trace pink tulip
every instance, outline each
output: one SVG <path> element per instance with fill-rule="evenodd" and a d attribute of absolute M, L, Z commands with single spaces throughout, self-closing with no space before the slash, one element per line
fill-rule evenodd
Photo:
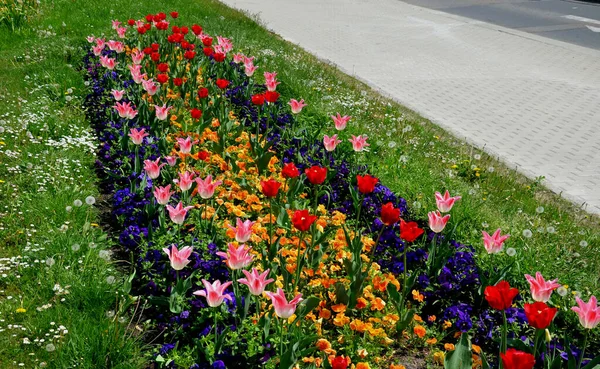
<path fill-rule="evenodd" d="M 127 28 L 125 27 L 120 27 L 116 30 L 119 37 L 120 38 L 125 38 L 126 36 Z"/>
<path fill-rule="evenodd" d="M 229 301 L 233 301 L 230 295 L 224 294 L 225 290 L 233 283 L 230 281 L 223 284 L 218 280 L 217 280 L 210 284 L 207 280 L 203 279 L 202 282 L 205 286 L 205 290 L 202 290 L 193 292 L 194 295 L 201 296 L 205 297 L 209 306 L 212 307 L 218 307 L 223 303 L 224 299 L 228 299 Z"/>
<path fill-rule="evenodd" d="M 141 64 L 142 61 L 145 55 L 143 51 L 139 50 L 137 50 L 131 54 L 132 59 L 133 63 L 137 65 Z"/>
<path fill-rule="evenodd" d="M 168 116 L 169 111 L 174 107 L 171 106 L 167 107 L 165 102 L 165 104 L 162 106 L 154 105 L 157 119 L 162 120 L 166 120 Z"/>
<path fill-rule="evenodd" d="M 95 56 L 99 56 L 101 55 L 103 50 L 104 50 L 104 46 L 101 46 L 97 45 L 92 47 L 92 50 Z"/>
<path fill-rule="evenodd" d="M 191 138 L 189 136 L 185 139 L 181 138 L 177 138 L 177 142 L 179 145 L 180 152 L 184 154 L 188 154 L 191 152 L 192 146 L 193 143 Z"/>
<path fill-rule="evenodd" d="M 302 294 L 300 293 L 298 294 L 288 303 L 283 290 L 280 288 L 278 288 L 276 293 L 271 292 L 267 291 L 266 294 L 271 298 L 273 306 L 275 310 L 275 314 L 280 318 L 287 319 L 293 315 L 299 302 L 302 301 Z"/>
<path fill-rule="evenodd" d="M 227 38 L 221 36 L 217 36 L 218 44 L 220 46 L 223 48 L 224 53 L 228 53 L 229 52 L 233 49 L 233 45 L 231 40 Z"/>
<path fill-rule="evenodd" d="M 116 101 L 120 101 L 123 97 L 125 92 L 125 90 L 117 90 L 113 89 L 112 91 L 111 89 L 111 94 L 112 94 Z"/>
<path fill-rule="evenodd" d="M 241 219 L 237 218 L 236 223 L 236 227 L 229 225 L 229 228 L 235 232 L 235 237 L 236 241 L 240 243 L 244 243 L 249 241 L 252 235 L 252 226 L 256 223 L 247 219 L 243 223 Z"/>
<path fill-rule="evenodd" d="M 168 165 L 172 167 L 176 165 L 177 159 L 177 157 L 175 156 L 166 156 L 165 159 L 167 161 Z"/>
<path fill-rule="evenodd" d="M 277 87 L 278 84 L 280 84 L 280 82 L 274 80 L 272 81 L 268 81 L 266 82 L 266 86 L 268 91 L 275 91 Z"/>
<path fill-rule="evenodd" d="M 455 202 L 461 199 L 461 196 L 459 196 L 451 197 L 448 190 L 447 189 L 445 193 L 443 196 L 438 192 L 435 193 L 436 203 L 439 210 L 444 213 L 449 212 L 452 208 Z"/>
<path fill-rule="evenodd" d="M 500 252 L 503 248 L 503 244 L 510 236 L 509 234 L 501 235 L 501 229 L 497 229 L 491 237 L 486 231 L 482 231 L 483 237 L 484 246 L 488 254 L 494 254 Z"/>
<path fill-rule="evenodd" d="M 244 62 L 245 56 L 245 55 L 241 53 L 237 53 L 233 55 L 233 62 L 237 64 Z"/>
<path fill-rule="evenodd" d="M 100 62 L 102 66 L 110 70 L 113 70 L 118 63 L 114 59 L 107 56 L 100 56 Z"/>
<path fill-rule="evenodd" d="M 122 102 L 124 103 L 117 102 L 113 107 L 116 109 L 120 117 L 123 118 L 133 119 L 137 114 L 137 111 L 131 106 L 131 102 Z"/>
<path fill-rule="evenodd" d="M 264 76 L 267 83 L 270 81 L 275 81 L 276 79 L 277 73 L 275 72 L 264 72 Z M 251 60 L 255 58 L 253 57 L 251 58 L 246 58 L 246 60 L 251 59 Z"/>
<path fill-rule="evenodd" d="M 305 104 L 303 99 L 299 101 L 298 101 L 294 99 L 290 99 L 289 103 L 287 103 L 291 106 L 291 110 L 293 114 L 298 114 L 302 111 L 303 107 L 307 106 L 307 104 Z"/>
<path fill-rule="evenodd" d="M 428 213 L 429 222 L 429 226 L 432 231 L 436 233 L 438 233 L 442 232 L 450 218 L 450 215 L 446 215 L 442 217 L 441 213 L 438 211 L 433 211 Z"/>
<path fill-rule="evenodd" d="M 157 202 L 158 203 L 162 205 L 167 205 L 171 197 L 175 192 L 174 191 L 170 191 L 171 187 L 170 183 L 169 185 L 168 185 L 164 187 L 155 187 L 154 191 L 154 195 Z"/>
<path fill-rule="evenodd" d="M 158 84 L 153 81 L 153 79 L 148 79 L 150 80 L 142 80 L 141 82 L 144 90 L 151 96 L 152 96 L 157 93 L 158 88 Z"/>
<path fill-rule="evenodd" d="M 579 320 L 582 326 L 587 329 L 592 329 L 596 327 L 600 322 L 600 306 L 597 305 L 597 299 L 595 296 L 591 296 L 588 303 L 586 303 L 578 297 L 576 297 L 576 301 L 579 307 L 573 307 L 570 309 L 574 311 L 579 315 Z"/>
<path fill-rule="evenodd" d="M 120 21 L 116 20 L 112 20 L 112 28 L 116 30 L 118 28 L 121 23 Z"/>
<path fill-rule="evenodd" d="M 335 126 L 336 129 L 341 131 L 345 129 L 348 122 L 351 118 L 350 116 L 341 116 L 340 113 L 337 113 L 337 116 L 333 116 L 332 114 L 331 118 L 333 119 Z"/>
<path fill-rule="evenodd" d="M 338 135 L 336 134 L 330 137 L 326 135 L 324 135 L 323 143 L 327 151 L 333 151 L 339 143 L 343 142 L 342 141 L 338 139 Z"/>
<path fill-rule="evenodd" d="M 141 71 L 141 67 L 143 67 L 139 64 L 135 64 L 131 65 L 127 65 L 131 73 L 133 79 L 136 84 L 138 84 L 143 83 L 144 79 L 146 76 L 146 74 L 142 74 Z"/>
<path fill-rule="evenodd" d="M 241 245 L 236 248 L 234 244 L 228 243 L 228 252 L 217 252 L 216 254 L 222 257 L 229 268 L 233 270 L 242 269 L 246 267 L 252 263 L 253 257 L 249 252 L 251 248 L 245 245 Z"/>
<path fill-rule="evenodd" d="M 89 43 L 93 43 L 95 39 L 96 38 L 92 35 L 88 36 L 87 35 L 86 39 L 88 42 Z"/>
<path fill-rule="evenodd" d="M 111 40 L 107 42 L 107 44 L 110 50 L 112 50 L 118 53 L 120 53 L 124 51 L 124 44 L 118 41 Z"/>
<path fill-rule="evenodd" d="M 174 270 L 181 270 L 185 268 L 190 262 L 189 258 L 193 250 L 192 247 L 188 246 L 184 247 L 179 251 L 176 246 L 172 243 L 171 249 L 167 248 L 163 248 L 163 251 L 168 255 L 171 265 Z"/>
<path fill-rule="evenodd" d="M 530 285 L 532 297 L 535 301 L 544 302 L 548 301 L 554 289 L 555 289 L 561 286 L 557 283 L 558 279 L 550 281 L 545 281 L 541 273 L 536 271 L 536 277 L 534 278 L 526 273 L 525 277 Z"/>
<path fill-rule="evenodd" d="M 131 139 L 134 144 L 137 145 L 141 145 L 145 137 L 149 136 L 149 134 L 145 132 L 145 129 L 143 128 L 139 130 L 135 128 L 131 128 L 133 129 L 130 129 L 130 133 L 128 135 Z"/>
<path fill-rule="evenodd" d="M 186 191 L 190 189 L 194 181 L 193 177 L 195 173 L 189 172 L 185 172 L 181 173 L 180 171 L 179 175 L 179 179 L 176 179 L 172 181 L 177 184 L 180 187 L 181 191 Z"/>
<path fill-rule="evenodd" d="M 176 207 L 170 206 L 172 205 L 167 205 L 166 208 L 169 213 L 170 219 L 175 223 L 181 225 L 184 221 L 188 211 L 195 207 L 191 206 L 183 207 L 182 203 L 180 202 L 179 202 Z"/>
<path fill-rule="evenodd" d="M 239 283 L 247 285 L 251 294 L 256 296 L 260 296 L 263 292 L 267 285 L 274 281 L 274 279 L 266 279 L 269 273 L 269 269 L 265 270 L 261 275 L 254 267 L 251 273 L 246 270 L 242 270 L 246 278 L 237 279 Z"/>
<path fill-rule="evenodd" d="M 352 139 L 348 140 L 352 143 L 353 149 L 354 151 L 359 152 L 364 151 L 367 146 L 371 146 L 365 141 L 369 138 L 365 135 L 361 135 L 357 136 L 352 135 Z"/>
<path fill-rule="evenodd" d="M 252 64 L 248 65 L 245 65 L 245 74 L 249 77 L 251 77 L 258 68 L 258 66 L 255 66 Z"/>
<path fill-rule="evenodd" d="M 150 160 L 145 160 L 144 163 L 144 169 L 149 178 L 154 179 L 158 178 L 160 175 L 160 171 L 162 167 L 167 164 L 159 164 L 160 162 L 160 158 L 158 158 L 154 161 Z"/>
<path fill-rule="evenodd" d="M 95 41 L 96 45 L 99 47 L 104 48 L 105 44 L 105 39 L 100 38 L 96 38 Z"/>
<path fill-rule="evenodd" d="M 214 194 L 215 189 L 223 182 L 219 180 L 214 182 L 213 183 L 213 179 L 211 175 L 209 175 L 203 180 L 197 177 L 196 181 L 198 188 L 198 192 L 203 199 L 207 199 L 211 198 Z"/>

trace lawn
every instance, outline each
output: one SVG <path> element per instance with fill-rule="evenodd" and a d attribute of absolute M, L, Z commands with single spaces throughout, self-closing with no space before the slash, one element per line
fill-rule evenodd
<path fill-rule="evenodd" d="M 517 280 L 519 289 L 528 290 L 523 275 L 538 272 L 565 285 L 570 293 L 587 297 L 600 291 L 600 220 L 543 188 L 543 179 L 528 180 L 481 151 L 458 140 L 416 114 L 383 97 L 361 83 L 265 30 L 257 19 L 228 8 L 215 1 L 172 1 L 166 10 L 162 1 L 116 1 L 92 2 L 60 1 L 42 2 L 32 13 L 30 21 L 13 32 L 3 27 L 0 33 L 0 192 L 0 366 L 50 367 L 127 368 L 142 367 L 148 359 L 142 351 L 151 346 L 156 334 L 133 310 L 143 304 L 130 296 L 126 280 L 132 271 L 130 258 L 123 254 L 106 216 L 112 207 L 109 196 L 100 195 L 94 166 L 96 142 L 82 106 L 89 89 L 81 75 L 82 59 L 89 47 L 85 36 L 109 34 L 112 19 L 140 18 L 152 12 L 178 10 L 181 23 L 199 23 L 208 32 L 232 39 L 237 51 L 256 56 L 255 63 L 265 71 L 277 71 L 281 96 L 301 98 L 308 102 L 298 120 L 311 128 L 311 134 L 322 137 L 334 113 L 352 116 L 347 133 L 369 135 L 370 151 L 357 160 L 369 166 L 373 175 L 408 202 L 408 218 L 425 220 L 427 212 L 436 207 L 433 192 L 447 190 L 462 197 L 453 210 L 452 221 L 457 227 L 453 238 L 475 247 L 479 264 L 491 266 L 493 260 L 484 252 L 481 230 L 491 233 L 498 228 L 511 235 L 504 247 L 515 249 L 513 259 L 511 280 Z M 570 306 L 557 307 L 567 313 Z"/>

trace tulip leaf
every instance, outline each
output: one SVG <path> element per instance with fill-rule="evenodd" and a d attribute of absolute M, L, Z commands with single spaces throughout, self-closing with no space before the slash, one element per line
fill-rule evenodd
<path fill-rule="evenodd" d="M 480 351 L 480 356 L 482 363 L 481 369 L 490 369 L 489 362 L 488 364 L 487 358 L 483 350 Z"/>
<path fill-rule="evenodd" d="M 302 301 L 299 306 L 299 310 L 298 319 L 300 319 L 307 315 L 307 314 L 320 304 L 320 299 L 316 297 L 312 296 L 310 296 L 310 297 Z"/>
<path fill-rule="evenodd" d="M 388 294 L 394 303 L 397 305 L 401 303 L 401 298 L 400 294 L 397 289 L 396 286 L 391 283 L 388 283 L 386 288 L 388 293 Z"/>
<path fill-rule="evenodd" d="M 396 329 L 397 333 L 401 333 L 412 321 L 414 316 L 415 311 L 414 309 L 410 309 L 404 313 L 405 314 L 400 317 L 401 318 L 396 324 Z"/>
<path fill-rule="evenodd" d="M 596 369 L 600 367 L 600 356 L 598 356 L 592 360 L 585 365 L 582 369 Z"/>
<path fill-rule="evenodd" d="M 445 359 L 444 366 L 445 369 L 472 369 L 472 362 L 471 345 L 469 337 L 467 333 L 462 333 L 459 343 L 455 346 L 455 350 L 448 353 Z"/>
<path fill-rule="evenodd" d="M 337 282 L 335 286 L 336 304 L 341 304 L 348 305 L 349 299 L 345 286 L 341 283 Z"/>

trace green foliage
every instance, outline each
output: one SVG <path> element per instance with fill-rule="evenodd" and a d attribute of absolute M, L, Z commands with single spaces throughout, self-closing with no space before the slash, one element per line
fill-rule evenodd
<path fill-rule="evenodd" d="M 471 369 L 472 365 L 471 344 L 470 339 L 467 333 L 462 333 L 459 343 L 455 345 L 455 349 L 447 354 L 445 359 L 444 366 L 445 369 Z"/>
<path fill-rule="evenodd" d="M 6 27 L 12 32 L 16 32 L 25 27 L 32 17 L 37 12 L 39 5 L 38 0 L 0 0 L 0 29 Z"/>

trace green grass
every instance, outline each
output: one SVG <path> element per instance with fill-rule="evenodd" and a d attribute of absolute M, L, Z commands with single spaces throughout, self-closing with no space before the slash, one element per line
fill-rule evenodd
<path fill-rule="evenodd" d="M 300 118 L 324 123 L 323 133 L 332 134 L 330 115 L 338 112 L 353 116 L 349 129 L 352 134 L 367 133 L 372 151 L 363 158 L 382 182 L 407 200 L 414 216 L 421 219 L 435 207 L 433 192 L 447 189 L 464 197 L 453 210 L 453 224 L 461 219 L 456 239 L 473 245 L 482 253 L 481 229 L 492 231 L 499 227 L 513 235 L 506 244 L 516 249 L 517 275 L 540 271 L 547 277 L 555 278 L 586 297 L 599 291 L 600 262 L 600 221 L 552 193 L 536 182 L 526 179 L 487 155 L 455 138 L 416 114 L 381 96 L 366 86 L 267 31 L 254 20 L 215 1 L 171 1 L 167 7 L 159 0 L 138 1 L 108 0 L 101 2 L 65 0 L 42 3 L 39 12 L 27 26 L 14 33 L 0 28 L 0 124 L 5 130 L 0 136 L 0 251 L 0 367 L 9 368 L 25 362 L 27 368 L 46 361 L 51 367 L 130 368 L 143 367 L 142 344 L 136 329 L 126 330 L 129 320 L 106 317 L 115 309 L 122 277 L 114 262 L 105 262 L 98 252 L 111 246 L 105 232 L 89 224 L 98 220 L 97 209 L 84 205 L 67 213 L 74 200 L 97 195 L 92 157 L 82 143 L 48 147 L 47 142 L 78 136 L 82 142 L 91 142 L 80 106 L 85 87 L 77 68 L 86 46 L 85 35 L 110 33 L 110 19 L 122 20 L 160 11 L 179 10 L 181 23 L 200 23 L 209 34 L 220 34 L 233 39 L 236 48 L 249 55 L 255 55 L 261 71 L 277 71 L 282 95 L 305 99 L 309 104 Z M 65 337 L 56 339 L 54 352 L 46 351 L 47 334 Z M 68 290 L 69 294 L 57 296 L 56 284 Z M 68 334 L 56 333 L 61 324 L 68 330 Z M 532 238 L 524 237 L 523 230 L 531 230 Z M 15 312 L 22 304 L 26 313 Z M 37 344 L 35 338 L 44 338 L 46 342 Z M 78 251 L 71 249 L 74 244 L 82 245 Z M 32 343 L 22 344 L 26 337 Z M 472 165 L 482 169 L 474 172 Z"/>

